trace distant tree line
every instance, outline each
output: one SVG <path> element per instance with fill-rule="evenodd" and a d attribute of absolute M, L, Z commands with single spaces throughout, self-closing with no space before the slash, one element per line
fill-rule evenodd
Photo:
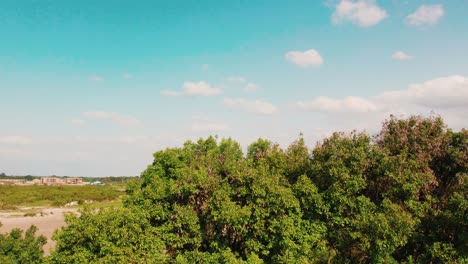
<path fill-rule="evenodd" d="M 41 177 L 37 176 L 26 175 L 24 176 L 17 176 L 7 175 L 4 173 L 0 173 L 0 179 L 11 179 L 26 180 L 30 181 L 34 179 L 38 179 Z"/>
<path fill-rule="evenodd" d="M 82 212 L 81 217 L 71 215 L 67 217 L 68 226 L 56 233 L 57 247 L 50 257 L 44 260 L 51 263 L 330 263 L 467 263 L 468 259 L 468 191 L 468 132 L 465 128 L 458 132 L 448 129 L 441 118 L 413 116 L 404 120 L 392 117 L 384 122 L 380 132 L 373 136 L 361 132 L 335 133 L 309 150 L 302 136 L 285 149 L 267 140 L 260 139 L 250 145 L 245 155 L 239 144 L 231 139 L 218 140 L 212 137 L 195 142 L 189 141 L 179 148 L 170 148 L 154 153 L 154 160 L 141 175 L 141 179 L 127 183 L 127 197 L 122 208 Z"/>
<path fill-rule="evenodd" d="M 107 176 L 105 177 L 81 177 L 84 181 L 88 181 L 88 182 L 97 180 L 106 183 L 123 183 L 127 182 L 127 181 L 135 178 L 139 176 Z M 66 178 L 70 178 L 73 176 L 58 176 L 54 175 L 44 176 L 38 176 L 26 175 L 22 176 L 16 175 L 8 175 L 2 172 L 1 174 L 0 172 L 0 179 L 15 179 L 26 180 L 30 181 L 35 179 L 39 179 L 43 177 L 51 177 Z"/>

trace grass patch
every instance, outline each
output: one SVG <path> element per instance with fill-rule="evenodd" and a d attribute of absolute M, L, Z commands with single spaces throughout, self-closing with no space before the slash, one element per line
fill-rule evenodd
<path fill-rule="evenodd" d="M 62 206 L 73 201 L 77 201 L 80 205 L 86 201 L 103 202 L 115 200 L 126 193 L 121 188 L 117 188 L 110 185 L 96 186 L 84 185 L 86 186 L 41 186 L 43 185 L 25 186 L 6 185 L 4 186 L 0 185 L 0 210 L 9 210 L 13 209 L 17 206 Z"/>

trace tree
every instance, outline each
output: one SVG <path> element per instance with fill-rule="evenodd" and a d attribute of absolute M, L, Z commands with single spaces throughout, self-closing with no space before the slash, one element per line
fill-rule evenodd
<path fill-rule="evenodd" d="M 98 212 L 94 212 L 89 209 L 82 210 L 80 218 L 72 213 L 66 216 L 66 224 L 68 225 L 55 233 L 53 239 L 57 241 L 56 249 L 49 258 L 49 262 L 54 263 L 163 263 L 166 259 L 163 249 L 163 245 L 158 238 L 158 234 L 150 224 L 142 211 L 137 211 L 125 208 L 120 208 L 116 209 L 103 209 Z"/>
<path fill-rule="evenodd" d="M 143 180 L 140 186 L 133 186 L 126 204 L 130 207 L 136 207 L 148 213 L 152 225 L 161 232 L 168 253 L 172 258 L 193 260 L 202 258 L 206 261 L 228 255 L 240 261 L 247 261 L 251 259 L 261 259 L 268 262 L 289 258 L 298 259 L 307 259 L 320 236 L 321 228 L 316 229 L 308 222 L 303 221 L 300 205 L 289 183 L 283 174 L 286 166 L 284 153 L 278 146 L 261 139 L 250 146 L 247 157 L 243 157 L 239 144 L 229 139 L 223 140 L 218 144 L 211 138 L 194 143 L 190 142 L 185 143 L 183 148 L 169 149 L 155 153 L 155 160 L 142 175 Z"/>
<path fill-rule="evenodd" d="M 279 145 L 264 139 L 259 139 L 250 145 L 245 156 L 239 144 L 231 139 L 205 138 L 196 142 L 188 141 L 180 148 L 170 148 L 154 153 L 154 160 L 141 175 L 141 179 L 128 182 L 124 208 L 98 212 L 84 211 L 81 217 L 69 216 L 67 220 L 68 225 L 54 236 L 58 240 L 57 249 L 50 258 L 52 263 L 123 262 L 196 263 L 458 263 L 468 260 L 467 209 L 468 131 L 457 132 L 447 129 L 441 118 L 413 116 L 406 119 L 391 118 L 383 123 L 382 129 L 375 137 L 354 131 L 350 133 L 335 133 L 309 150 L 301 137 L 284 150 Z"/>
<path fill-rule="evenodd" d="M 36 236 L 37 227 L 33 225 L 25 231 L 23 236 L 23 231 L 19 229 L 13 229 L 10 233 L 4 234 L 0 234 L 0 263 L 10 264 L 19 263 L 43 263 L 43 251 L 42 247 L 46 244 L 46 238 L 43 236 Z M 1 228 L 1 222 L 0 225 Z"/>

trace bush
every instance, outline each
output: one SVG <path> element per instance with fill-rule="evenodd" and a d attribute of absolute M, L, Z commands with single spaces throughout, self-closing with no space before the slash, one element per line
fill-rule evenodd
<path fill-rule="evenodd" d="M 14 229 L 8 234 L 0 234 L 0 263 L 6 264 L 25 263 L 43 263 L 43 252 L 42 248 L 46 243 L 46 239 L 44 236 L 40 236 L 36 237 L 35 233 L 38 227 L 32 226 L 26 230 L 23 236 L 23 231 L 19 229 Z"/>

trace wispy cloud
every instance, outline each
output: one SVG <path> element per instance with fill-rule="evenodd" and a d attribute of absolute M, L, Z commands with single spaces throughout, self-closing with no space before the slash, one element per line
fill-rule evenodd
<path fill-rule="evenodd" d="M 444 9 L 442 5 L 421 5 L 415 12 L 407 16 L 406 19 L 407 24 L 414 26 L 432 25 L 436 24 L 439 20 L 444 14 Z"/>
<path fill-rule="evenodd" d="M 362 0 L 356 1 L 346 0 L 342 0 L 337 3 L 334 13 L 332 15 L 332 22 L 335 24 L 340 24 L 348 21 L 352 23 L 356 24 L 362 27 L 367 27 L 374 26 L 387 17 L 387 11 L 378 6 L 375 0 Z"/>
<path fill-rule="evenodd" d="M 332 98 L 323 96 L 307 101 L 299 101 L 295 103 L 296 107 L 308 110 L 322 112 L 338 112 L 342 113 L 349 112 L 365 112 L 386 111 L 394 109 L 402 109 L 406 106 L 411 106 L 422 107 L 433 110 L 461 109 L 468 112 L 468 105 L 465 103 L 468 102 L 468 78 L 458 75 L 438 78 L 417 84 L 413 84 L 404 90 L 394 90 L 386 91 L 376 96 L 367 98 L 354 96 L 350 96 L 342 98 Z"/>
<path fill-rule="evenodd" d="M 230 76 L 232 77 L 228 77 L 227 79 L 229 82 L 240 83 L 244 83 L 246 82 L 246 78 L 237 76 L 238 77 L 234 76 Z"/>
<path fill-rule="evenodd" d="M 225 124 L 221 123 L 195 123 L 193 124 L 192 125 L 192 131 L 199 132 L 219 132 L 227 130 L 228 128 Z"/>
<path fill-rule="evenodd" d="M 310 101 L 300 101 L 296 103 L 297 107 L 304 109 L 315 111 L 336 112 L 368 112 L 378 110 L 377 106 L 368 100 L 363 98 L 353 96 L 349 96 L 344 98 L 333 98 L 322 96 L 317 98 Z"/>
<path fill-rule="evenodd" d="M 319 52 L 318 52 L 314 49 L 308 49 L 310 50 L 302 51 L 290 51 L 285 54 L 285 59 L 294 64 L 301 67 L 317 67 L 323 64 L 323 59 Z"/>
<path fill-rule="evenodd" d="M 102 76 L 96 75 L 92 75 L 90 76 L 89 76 L 88 80 L 94 82 L 100 82 L 104 81 L 104 78 Z"/>
<path fill-rule="evenodd" d="M 451 76 L 438 78 L 426 81 L 426 82 L 410 85 L 406 90 L 397 90 L 385 92 L 376 99 L 387 103 L 398 104 L 404 103 L 422 106 L 430 108 L 453 108 L 464 107 L 468 111 L 468 85 L 468 78 L 460 75 L 453 75 Z"/>
<path fill-rule="evenodd" d="M 33 141 L 31 138 L 22 136 L 0 136 L 0 144 L 7 145 L 29 145 L 33 143 Z"/>
<path fill-rule="evenodd" d="M 402 51 L 397 51 L 393 53 L 391 57 L 394 60 L 408 60 L 413 58 L 415 56 L 409 55 L 407 54 Z"/>
<path fill-rule="evenodd" d="M 244 88 L 243 90 L 246 92 L 255 92 L 258 88 L 258 86 L 254 83 L 247 83 Z"/>
<path fill-rule="evenodd" d="M 86 121 L 82 119 L 76 118 L 72 118 L 74 119 L 69 120 L 69 124 L 70 123 L 74 125 L 79 125 L 77 126 L 85 125 L 86 123 Z"/>
<path fill-rule="evenodd" d="M 181 91 L 163 90 L 162 89 L 161 94 L 168 96 L 209 96 L 218 95 L 222 93 L 221 89 L 213 87 L 210 84 L 203 81 L 199 81 L 201 82 L 185 82 L 183 85 L 183 90 Z"/>
<path fill-rule="evenodd" d="M 277 112 L 277 110 L 276 106 L 269 102 L 261 100 L 248 100 L 241 98 L 234 99 L 230 98 L 225 98 L 224 101 L 224 105 L 230 108 L 236 109 L 252 113 L 267 115 L 269 115 L 273 114 Z"/>
<path fill-rule="evenodd" d="M 108 120 L 115 123 L 128 126 L 131 125 L 137 125 L 141 123 L 139 120 L 134 117 L 131 116 L 113 112 L 97 111 L 89 111 L 87 112 L 82 112 L 83 116 L 99 120 Z"/>

